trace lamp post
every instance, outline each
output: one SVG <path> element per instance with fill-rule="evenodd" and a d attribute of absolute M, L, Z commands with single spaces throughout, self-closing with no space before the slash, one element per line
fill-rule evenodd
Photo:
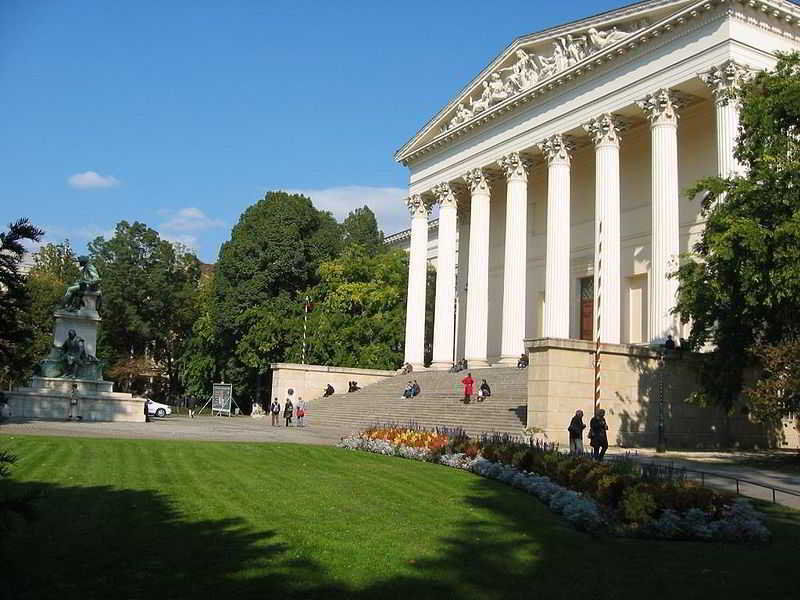
<path fill-rule="evenodd" d="M 656 449 L 657 453 L 662 453 L 666 452 L 666 445 L 664 433 L 664 379 L 665 359 L 664 350 L 660 350 L 658 354 L 658 392 L 659 396 L 658 401 L 658 436 Z"/>

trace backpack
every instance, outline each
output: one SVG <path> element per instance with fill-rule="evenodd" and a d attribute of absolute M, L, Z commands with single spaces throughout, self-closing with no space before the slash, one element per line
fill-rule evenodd
<path fill-rule="evenodd" d="M 279 403 L 275 402 L 276 403 L 273 403 L 271 412 L 274 414 L 279 414 L 280 412 L 280 407 Z"/>

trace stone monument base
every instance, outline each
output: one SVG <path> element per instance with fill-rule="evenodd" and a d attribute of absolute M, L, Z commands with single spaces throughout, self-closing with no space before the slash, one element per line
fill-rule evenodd
<path fill-rule="evenodd" d="M 41 377 L 34 376 L 29 387 L 18 388 L 10 392 L 5 392 L 11 418 L 27 418 L 53 420 L 67 420 L 71 415 L 75 419 L 86 421 L 117 421 L 144 422 L 144 398 L 134 398 L 131 394 L 112 392 L 113 383 L 109 381 L 100 381 L 80 379 Z M 73 384 L 77 385 L 77 405 L 71 406 Z"/>

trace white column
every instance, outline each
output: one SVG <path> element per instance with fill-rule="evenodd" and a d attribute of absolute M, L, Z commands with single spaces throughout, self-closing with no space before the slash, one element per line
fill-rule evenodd
<path fill-rule="evenodd" d="M 669 278 L 668 274 L 676 270 L 679 251 L 679 200 L 678 177 L 677 128 L 678 117 L 676 112 L 677 104 L 675 96 L 670 90 L 662 89 L 637 103 L 650 119 L 652 144 L 651 157 L 651 198 L 652 208 L 651 219 L 652 235 L 649 286 L 649 337 L 652 342 L 662 343 L 670 333 L 677 338 L 677 319 L 671 312 L 675 305 L 678 282 L 676 278 Z"/>
<path fill-rule="evenodd" d="M 739 119 L 739 106 L 733 94 L 748 73 L 747 69 L 730 60 L 721 65 L 698 75 L 701 79 L 711 90 L 715 101 L 716 123 L 716 136 L 718 175 L 724 177 L 744 174 L 744 169 L 734 155 L 738 133 Z"/>
<path fill-rule="evenodd" d="M 454 362 L 453 349 L 454 345 L 455 311 L 457 203 L 456 196 L 448 182 L 435 186 L 433 191 L 440 206 L 438 236 L 438 248 L 436 290 L 432 369 L 449 369 Z"/>
<path fill-rule="evenodd" d="M 465 357 L 471 368 L 487 366 L 488 296 L 488 270 L 490 227 L 490 187 L 486 172 L 482 169 L 473 169 L 466 174 L 464 178 L 469 187 L 471 196 L 470 207 L 470 229 L 466 328 Z"/>
<path fill-rule="evenodd" d="M 543 141 L 539 146 L 548 161 L 548 195 L 547 218 L 546 267 L 544 323 L 543 331 L 545 337 L 562 338 L 569 339 L 570 309 L 570 174 L 572 144 L 568 137 L 557 134 Z"/>
<path fill-rule="evenodd" d="M 620 343 L 621 294 L 620 289 L 620 183 L 619 140 L 620 122 L 618 118 L 610 114 L 604 114 L 583 126 L 590 134 L 596 147 L 595 233 L 594 290 L 595 293 L 594 312 L 595 324 L 600 326 L 594 330 L 602 342 L 616 344 Z"/>
<path fill-rule="evenodd" d="M 507 181 L 504 268 L 504 284 L 501 349 L 501 363 L 515 365 L 524 350 L 526 311 L 527 233 L 527 224 L 528 196 L 527 192 L 528 172 L 528 163 L 522 159 L 518 153 L 511 153 L 497 162 L 504 171 Z"/>
<path fill-rule="evenodd" d="M 405 350 L 405 362 L 410 363 L 416 369 L 424 367 L 424 341 L 426 290 L 428 229 L 428 216 L 429 208 L 421 195 L 413 195 L 407 201 L 412 218 L 409 265 Z"/>

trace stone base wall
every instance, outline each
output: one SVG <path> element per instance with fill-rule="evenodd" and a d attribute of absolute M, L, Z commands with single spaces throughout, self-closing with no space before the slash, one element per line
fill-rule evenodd
<path fill-rule="evenodd" d="M 697 388 L 696 380 L 690 367 L 693 355 L 676 351 L 667 356 L 661 366 L 657 352 L 641 346 L 601 344 L 601 393 L 599 407 L 605 409 L 610 444 L 627 447 L 656 446 L 660 405 L 660 389 L 663 383 L 663 412 L 667 447 L 691 449 L 722 447 L 727 438 L 743 447 L 799 447 L 800 441 L 797 430 L 788 421 L 781 431 L 772 431 L 751 422 L 743 414 L 727 417 L 720 410 L 687 404 L 686 400 Z M 577 409 L 583 409 L 586 426 L 594 411 L 594 361 L 595 343 L 586 341 L 544 338 L 525 341 L 530 360 L 528 378 L 528 426 L 540 430 L 539 437 L 567 446 L 568 442 L 567 425 Z"/>
<path fill-rule="evenodd" d="M 72 416 L 85 421 L 123 421 L 144 422 L 144 398 L 134 398 L 131 394 L 111 392 L 113 382 L 34 377 L 30 387 L 16 389 L 10 392 L 5 392 L 11 418 L 25 419 L 65 420 L 71 416 L 72 384 L 77 384 L 78 405 L 73 409 Z"/>
<path fill-rule="evenodd" d="M 348 381 L 357 381 L 359 386 L 363 387 L 394 375 L 393 371 L 326 366 L 289 363 L 276 363 L 270 365 L 273 373 L 271 394 L 269 401 L 277 397 L 282 406 L 289 388 L 294 389 L 294 398 L 302 397 L 306 401 L 321 397 L 327 384 L 331 384 L 335 389 L 336 394 L 348 393 Z"/>

